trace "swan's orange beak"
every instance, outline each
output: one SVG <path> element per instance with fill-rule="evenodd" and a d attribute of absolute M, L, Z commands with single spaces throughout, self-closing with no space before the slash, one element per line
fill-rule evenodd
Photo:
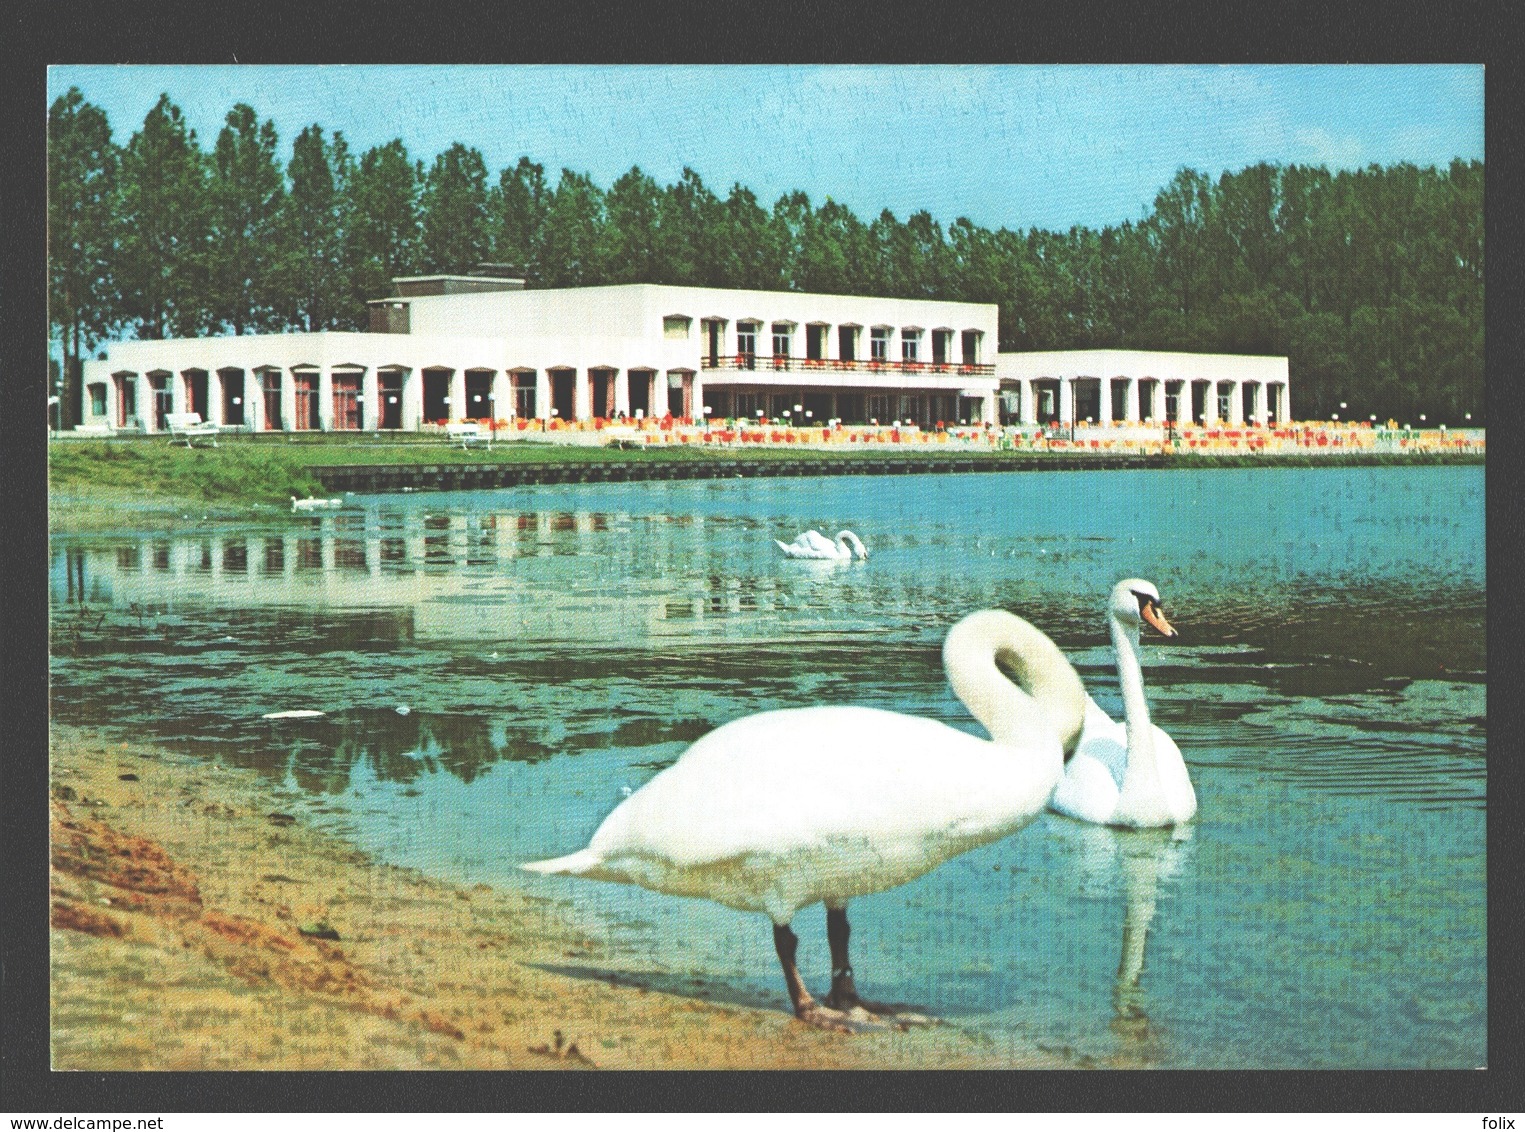
<path fill-rule="evenodd" d="M 1148 623 L 1163 636 L 1167 638 L 1177 636 L 1177 632 L 1169 623 L 1157 604 L 1151 600 L 1142 604 L 1141 614 Z"/>

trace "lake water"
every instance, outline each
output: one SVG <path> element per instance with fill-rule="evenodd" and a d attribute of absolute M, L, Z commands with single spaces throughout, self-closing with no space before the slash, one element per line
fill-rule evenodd
<path fill-rule="evenodd" d="M 53 717 L 266 772 L 300 805 L 382 858 L 458 882 L 521 886 L 570 905 L 618 945 L 618 964 L 568 957 L 566 974 L 633 979 L 660 991 L 787 1010 L 766 919 L 622 886 L 526 875 L 516 865 L 580 848 L 607 811 L 710 728 L 756 710 L 851 702 L 936 718 L 979 733 L 946 684 L 938 654 L 945 629 L 969 610 L 1001 606 L 1024 614 L 1064 647 L 1102 707 L 1122 714 L 1102 611 L 1111 583 L 1132 574 L 1157 582 L 1179 639 L 1146 638 L 1143 661 L 1154 718 L 1185 752 L 1201 805 L 1185 831 L 1122 833 L 1049 815 L 906 886 L 852 903 L 854 965 L 866 996 L 920 1004 L 1013 1054 L 1037 1044 L 1080 1065 L 1114 1060 L 1183 1067 L 1474 1067 L 1486 1064 L 1486 677 L 1483 471 L 1480 467 L 1089 472 L 635 484 L 358 497 L 342 512 L 186 537 L 129 531 L 52 541 Z M 834 566 L 783 560 L 771 539 L 846 526 L 869 544 L 870 560 Z M 824 992 L 829 967 L 820 907 L 795 918 L 806 982 Z M 323 709 L 315 722 L 263 722 L 266 711 Z"/>

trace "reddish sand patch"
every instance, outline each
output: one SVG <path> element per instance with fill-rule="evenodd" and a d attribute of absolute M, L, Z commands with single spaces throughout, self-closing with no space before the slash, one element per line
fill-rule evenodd
<path fill-rule="evenodd" d="M 56 900 L 52 906 L 51 925 L 56 928 L 79 931 L 95 936 L 121 938 L 127 934 L 125 926 L 113 917 L 93 911 L 74 901 Z"/>
<path fill-rule="evenodd" d="M 194 877 L 186 870 L 176 865 L 159 845 L 145 838 L 125 835 L 94 819 L 75 817 L 63 802 L 55 801 L 53 805 L 52 840 L 52 864 L 55 869 L 137 894 L 200 907 L 202 899 Z"/>

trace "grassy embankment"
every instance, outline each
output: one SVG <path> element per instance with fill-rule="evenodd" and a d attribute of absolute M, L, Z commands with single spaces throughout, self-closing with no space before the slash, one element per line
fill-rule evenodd
<path fill-rule="evenodd" d="M 209 508 L 263 509 L 324 491 L 310 469 L 324 465 L 552 463 L 708 461 L 875 457 L 908 460 L 955 455 L 990 460 L 993 466 L 1013 453 L 963 450 L 941 445 L 899 451 L 881 446 L 809 445 L 729 447 L 688 445 L 630 448 L 556 444 L 518 440 L 467 450 L 438 438 L 402 440 L 319 436 L 297 440 L 227 436 L 217 448 L 171 445 L 158 438 L 54 442 L 50 447 L 50 503 L 55 520 L 90 510 L 176 511 L 189 506 L 204 512 Z M 1305 466 L 1318 467 L 1382 464 L 1483 463 L 1483 456 L 1432 452 L 1398 453 L 1361 452 L 1338 455 L 1285 455 L 1189 454 L 1169 461 L 1175 467 Z M 1044 453 L 1017 452 L 1018 456 L 1044 458 Z M 1098 456 L 1097 466 L 1105 467 L 1108 457 Z M 1074 452 L 1053 454 L 1074 459 Z"/>

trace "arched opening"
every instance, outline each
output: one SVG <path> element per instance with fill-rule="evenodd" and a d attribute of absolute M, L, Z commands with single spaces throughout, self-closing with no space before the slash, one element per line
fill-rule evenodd
<path fill-rule="evenodd" d="M 593 418 L 608 420 L 614 416 L 615 402 L 615 386 L 616 370 L 607 366 L 589 369 L 590 397 Z"/>
<path fill-rule="evenodd" d="M 548 371 L 551 384 L 551 414 L 564 421 L 572 421 L 576 419 L 575 408 L 575 370 L 570 368 L 553 368 Z"/>
<path fill-rule="evenodd" d="M 210 420 L 208 392 L 208 373 L 205 369 L 193 368 L 182 372 L 184 392 L 184 412 L 198 414 L 203 421 Z"/>
<path fill-rule="evenodd" d="M 362 389 L 363 371 L 357 367 L 333 370 L 331 377 L 333 408 L 332 427 L 336 430 L 354 431 L 364 429 L 363 396 Z"/>
<path fill-rule="evenodd" d="M 428 367 L 423 370 L 423 419 L 430 422 L 445 423 L 451 419 L 450 382 L 453 370 L 441 367 Z"/>
<path fill-rule="evenodd" d="M 643 417 L 652 415 L 651 392 L 655 372 L 651 370 L 630 370 L 629 375 L 630 412 L 632 417 Z"/>
<path fill-rule="evenodd" d="M 137 373 L 121 372 L 113 375 L 113 379 L 116 385 L 116 396 L 117 408 L 115 426 L 120 429 L 129 427 L 130 423 L 134 422 L 137 415 Z"/>
<path fill-rule="evenodd" d="M 173 395 L 170 384 L 171 375 L 167 370 L 149 371 L 147 376 L 152 393 L 152 422 L 154 430 L 163 431 L 167 429 L 167 416 L 173 411 Z"/>
<path fill-rule="evenodd" d="M 1031 384 L 1035 401 L 1035 421 L 1046 425 L 1060 422 L 1061 412 L 1060 380 L 1053 378 L 1034 379 Z"/>
<path fill-rule="evenodd" d="M 223 424 L 232 427 L 241 427 L 246 423 L 245 398 L 245 373 L 242 368 L 225 367 L 218 370 L 222 393 Z"/>
<path fill-rule="evenodd" d="M 281 402 L 282 371 L 274 367 L 260 367 L 255 370 L 256 380 L 261 390 L 263 414 L 263 429 L 267 431 L 281 430 L 285 427 Z"/>
<path fill-rule="evenodd" d="M 531 369 L 514 370 L 511 375 L 513 394 L 512 412 L 515 417 L 522 419 L 533 419 L 538 416 L 537 393 L 537 372 Z"/>
<path fill-rule="evenodd" d="M 495 371 L 484 369 L 467 369 L 464 376 L 465 394 L 466 403 L 461 414 L 462 419 L 482 421 L 495 419 L 492 389 L 492 379 Z"/>
<path fill-rule="evenodd" d="M 295 412 L 292 427 L 294 431 L 307 431 L 321 429 L 321 421 L 319 405 L 319 375 L 316 369 L 293 369 L 292 373 L 294 389 Z"/>
<path fill-rule="evenodd" d="M 1190 385 L 1191 391 L 1190 420 L 1194 423 L 1200 425 L 1205 423 L 1205 414 L 1208 390 L 1208 383 L 1204 381 L 1191 381 Z"/>
<path fill-rule="evenodd" d="M 378 407 L 378 425 L 381 430 L 400 430 L 403 426 L 402 400 L 405 373 L 400 367 L 378 369 L 378 395 L 380 403 Z"/>

